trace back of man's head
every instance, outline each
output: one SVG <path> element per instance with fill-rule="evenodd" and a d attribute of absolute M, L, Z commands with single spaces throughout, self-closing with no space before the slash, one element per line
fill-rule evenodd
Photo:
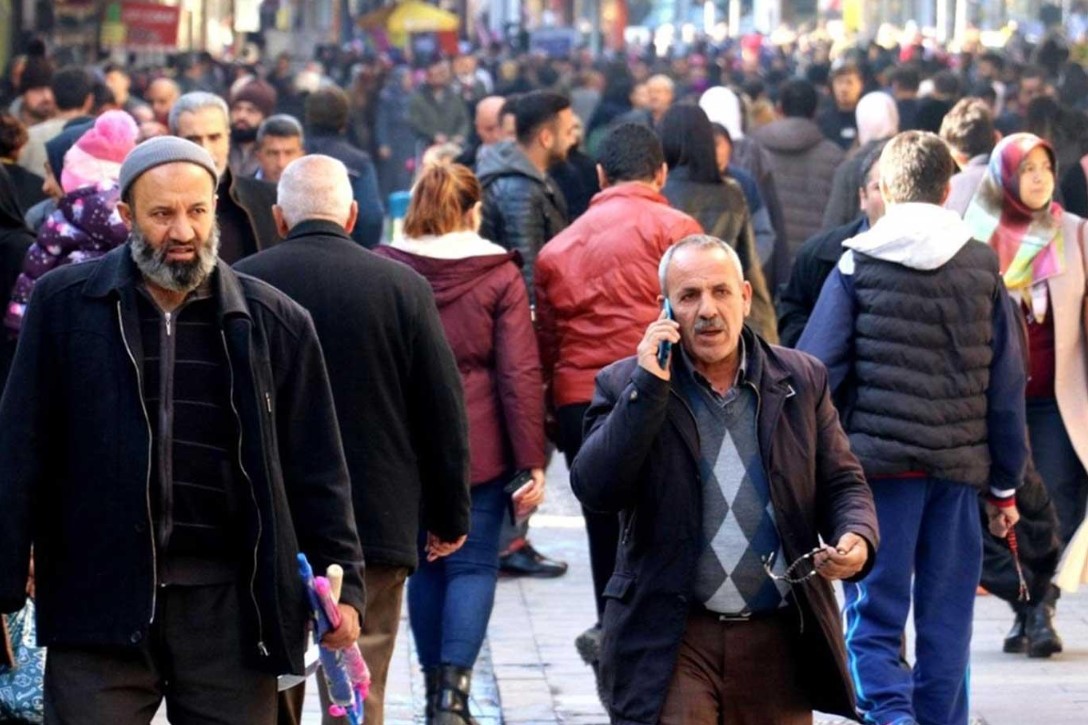
<path fill-rule="evenodd" d="M 779 104 L 783 115 L 788 118 L 805 118 L 810 119 L 814 117 L 817 109 L 818 99 L 816 90 L 812 83 L 802 79 L 792 79 L 784 82 L 779 88 Z"/>
<path fill-rule="evenodd" d="M 907 131 L 896 136 L 884 147 L 880 160 L 882 195 L 886 204 L 916 203 L 943 204 L 948 191 L 949 180 L 956 169 L 956 164 L 946 143 L 933 133 L 921 131 Z"/>
<path fill-rule="evenodd" d="M 93 92 L 94 88 L 94 80 L 92 76 L 85 68 L 76 66 L 68 66 L 57 71 L 53 76 L 51 85 L 57 109 L 62 112 L 82 109 Z"/>
<path fill-rule="evenodd" d="M 290 163 L 283 172 L 277 185 L 277 208 L 288 230 L 307 220 L 324 220 L 346 226 L 352 217 L 353 194 L 347 170 L 343 163 L 329 156 L 316 154 L 301 157 Z"/>
<path fill-rule="evenodd" d="M 995 146 L 996 140 L 993 115 L 985 102 L 979 98 L 969 97 L 960 100 L 945 116 L 940 127 L 940 136 L 954 151 L 966 160 L 982 155 L 989 155 Z"/>
<path fill-rule="evenodd" d="M 661 144 L 655 132 L 643 124 L 628 123 L 617 126 L 604 138 L 598 151 L 598 161 L 609 183 L 614 184 L 632 181 L 652 181 L 664 163 L 664 156 Z"/>
<path fill-rule="evenodd" d="M 321 88 L 308 96 L 305 102 L 305 117 L 306 123 L 312 131 L 319 133 L 338 133 L 344 130 L 347 126 L 349 114 L 349 100 L 346 93 L 341 88 L 334 86 L 329 86 Z"/>
<path fill-rule="evenodd" d="M 519 144 L 526 145 L 530 144 L 538 132 L 544 127 L 555 122 L 562 111 L 571 107 L 569 98 L 561 94 L 548 91 L 533 91 L 520 96 L 517 100 L 514 110 L 516 118 L 517 140 Z"/>
<path fill-rule="evenodd" d="M 903 65 L 895 68 L 890 72 L 888 78 L 889 84 L 893 87 L 895 91 L 902 93 L 917 93 L 921 82 L 921 76 L 916 66 L 909 65 Z"/>

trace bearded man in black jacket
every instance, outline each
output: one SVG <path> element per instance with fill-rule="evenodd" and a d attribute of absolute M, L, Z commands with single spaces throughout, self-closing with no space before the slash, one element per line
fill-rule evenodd
<path fill-rule="evenodd" d="M 240 262 L 235 268 L 269 282 L 305 307 L 311 313 L 326 357 L 351 479 L 356 521 L 366 560 L 367 611 L 360 644 L 373 676 L 364 719 L 372 725 L 382 723 L 385 680 L 394 647 L 406 578 L 417 565 L 417 535 L 422 521 L 432 555 L 445 556 L 461 546 L 469 529 L 469 511 L 467 425 L 460 374 L 445 337 L 430 285 L 408 267 L 370 252 L 354 242 L 349 234 L 358 217 L 347 169 L 340 161 L 324 155 L 308 155 L 289 164 L 280 178 L 274 215 L 285 240 L 280 245 Z M 301 684 L 286 695 L 279 722 L 300 722 L 304 690 Z"/>
<path fill-rule="evenodd" d="M 50 648 L 44 693 L 46 721 L 84 724 L 149 721 L 165 696 L 170 712 L 191 721 L 269 724 L 276 722 L 276 674 L 302 674 L 308 611 L 295 557 L 302 551 L 320 573 L 335 562 L 344 568 L 340 626 L 323 641 L 335 649 L 355 642 L 364 605 L 362 556 L 350 505 L 350 486 L 321 348 L 307 311 L 270 286 L 219 265 L 215 211 L 216 165 L 207 151 L 185 140 L 162 136 L 135 147 L 120 168 L 120 214 L 132 230 L 128 242 L 99 259 L 60 268 L 40 279 L 26 315 L 7 387 L 0 403 L 0 612 L 14 612 L 24 606 L 32 547 L 35 559 L 38 641 Z"/>

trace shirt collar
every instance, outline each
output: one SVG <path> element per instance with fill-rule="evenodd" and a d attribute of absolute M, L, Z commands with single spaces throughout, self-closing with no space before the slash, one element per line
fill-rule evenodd
<path fill-rule="evenodd" d="M 680 345 L 680 359 L 683 366 L 693 379 L 716 397 L 725 397 L 714 389 L 709 380 L 696 370 L 694 364 L 686 350 Z M 745 339 L 742 334 L 739 339 L 740 363 L 730 390 L 734 390 L 746 381 L 748 361 Z"/>

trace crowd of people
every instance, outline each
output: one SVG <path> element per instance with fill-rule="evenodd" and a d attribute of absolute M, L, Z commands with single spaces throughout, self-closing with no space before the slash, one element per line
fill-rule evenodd
<path fill-rule="evenodd" d="M 1048 658 L 1064 649 L 1055 625 L 1058 560 L 1084 520 L 1088 498 L 1088 256 L 1088 75 L 1058 35 L 997 50 L 964 44 L 955 54 L 906 34 L 898 44 L 845 46 L 816 35 L 697 43 L 684 54 L 547 57 L 501 47 L 423 58 L 345 51 L 299 65 L 287 54 L 254 66 L 186 55 L 164 68 L 57 66 L 39 40 L 11 64 L 0 121 L 0 293 L 5 298 L 0 373 L 0 612 L 19 612 L 32 594 L 47 662 L 41 706 L 47 722 L 148 722 L 164 697 L 171 716 L 203 722 L 300 723 L 306 682 L 277 693 L 275 675 L 302 672 L 306 616 L 294 556 L 343 567 L 342 624 L 323 640 L 332 649 L 359 643 L 373 675 L 365 720 L 381 725 L 386 678 L 404 598 L 427 690 L 427 723 L 470 724 L 469 691 L 501 576 L 563 577 L 568 565 L 534 549 L 529 534 L 553 449 L 564 454 L 585 519 L 598 619 L 575 641 L 614 723 L 811 722 L 814 709 L 874 723 L 967 723 L 973 604 L 979 584 L 1013 609 L 1004 651 Z M 904 667 L 903 634 L 912 606 L 917 635 L 912 668 Z M 845 580 L 841 615 L 831 581 Z"/>

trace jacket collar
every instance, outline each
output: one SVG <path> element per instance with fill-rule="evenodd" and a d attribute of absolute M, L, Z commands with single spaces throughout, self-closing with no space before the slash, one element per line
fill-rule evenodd
<path fill-rule="evenodd" d="M 132 292 L 142 279 L 138 269 L 131 256 L 131 245 L 128 242 L 112 250 L 97 261 L 97 267 L 84 284 L 83 291 L 84 295 L 94 298 L 104 298 L 114 293 L 119 294 Z M 250 316 L 243 289 L 237 274 L 220 259 L 210 278 L 213 294 L 218 301 L 222 316 L 235 315 Z"/>
<path fill-rule="evenodd" d="M 650 187 L 640 183 L 618 183 L 603 190 L 594 195 L 590 202 L 591 206 L 598 205 L 613 199 L 643 200 L 668 205 L 668 200 L 659 192 Z"/>
<path fill-rule="evenodd" d="M 284 242 L 312 236 L 336 237 L 348 242 L 355 244 L 354 240 L 348 235 L 343 226 L 332 221 L 321 219 L 310 219 L 298 223 L 291 228 Z"/>
<path fill-rule="evenodd" d="M 745 368 L 743 381 L 751 383 L 762 395 L 775 392 L 784 393 L 788 397 L 793 391 L 788 382 L 792 374 L 780 362 L 772 347 L 762 339 L 746 324 L 743 329 L 742 336 L 745 348 Z"/>

